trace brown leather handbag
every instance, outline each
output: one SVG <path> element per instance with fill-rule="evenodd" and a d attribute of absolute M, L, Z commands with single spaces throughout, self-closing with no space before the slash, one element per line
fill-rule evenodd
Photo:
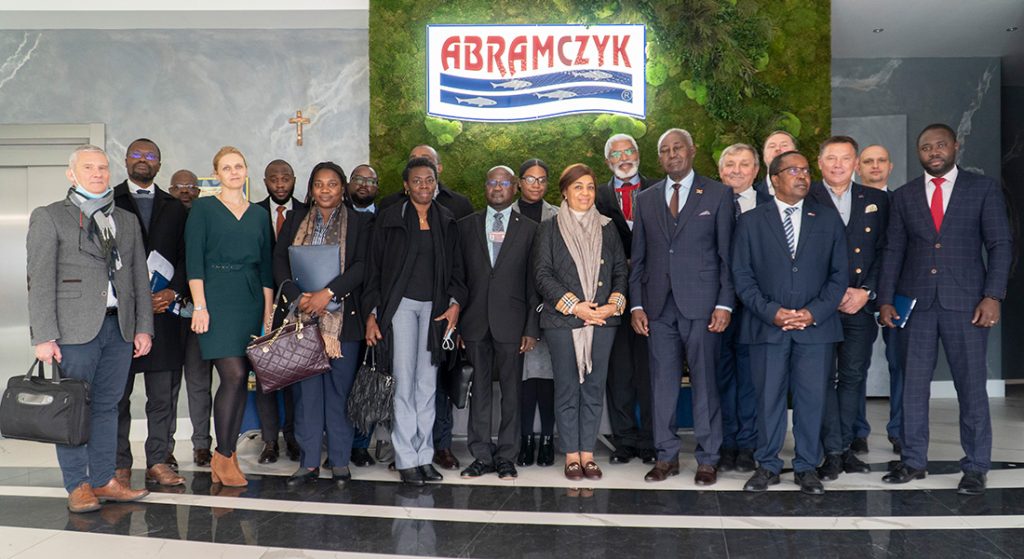
<path fill-rule="evenodd" d="M 246 352 L 262 392 L 268 393 L 325 372 L 331 368 L 316 317 L 306 321 L 298 320 L 293 308 L 281 326 L 261 337 L 255 339 L 247 345 Z"/>

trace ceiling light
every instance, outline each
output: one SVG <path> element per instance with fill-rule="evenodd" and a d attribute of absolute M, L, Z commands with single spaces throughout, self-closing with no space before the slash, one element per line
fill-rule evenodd
<path fill-rule="evenodd" d="M 1013 26 L 1006 29 L 1007 32 L 1014 32 L 1018 30 L 1018 26 Z"/>
<path fill-rule="evenodd" d="M 884 28 L 875 28 L 871 31 L 876 34 L 881 33 L 884 31 Z"/>

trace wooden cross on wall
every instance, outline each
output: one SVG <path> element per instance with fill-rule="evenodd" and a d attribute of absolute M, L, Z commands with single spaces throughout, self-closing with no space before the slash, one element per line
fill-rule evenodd
<path fill-rule="evenodd" d="M 303 146 L 303 126 L 310 123 L 310 119 L 302 116 L 302 110 L 296 110 L 296 116 L 289 119 L 288 123 L 296 125 L 297 141 L 298 146 Z"/>

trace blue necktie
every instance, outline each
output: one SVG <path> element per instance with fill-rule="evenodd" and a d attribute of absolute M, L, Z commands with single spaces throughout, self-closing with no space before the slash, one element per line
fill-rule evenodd
<path fill-rule="evenodd" d="M 788 207 L 784 209 L 785 215 L 783 224 L 788 247 L 791 254 L 791 258 L 795 258 L 796 246 L 796 241 L 794 227 L 790 216 L 799 209 L 796 207 Z"/>

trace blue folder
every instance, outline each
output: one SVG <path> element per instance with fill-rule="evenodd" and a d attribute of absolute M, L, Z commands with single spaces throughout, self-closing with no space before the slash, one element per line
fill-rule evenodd
<path fill-rule="evenodd" d="M 288 247 L 289 259 L 293 279 L 303 293 L 310 293 L 322 290 L 340 274 L 339 245 L 294 245 Z M 332 300 L 327 306 L 327 312 L 337 311 L 341 304 Z"/>
<path fill-rule="evenodd" d="M 900 294 L 896 294 L 893 299 L 893 303 L 900 320 L 894 321 L 894 325 L 898 328 L 904 328 L 916 304 L 917 300 Z"/>

